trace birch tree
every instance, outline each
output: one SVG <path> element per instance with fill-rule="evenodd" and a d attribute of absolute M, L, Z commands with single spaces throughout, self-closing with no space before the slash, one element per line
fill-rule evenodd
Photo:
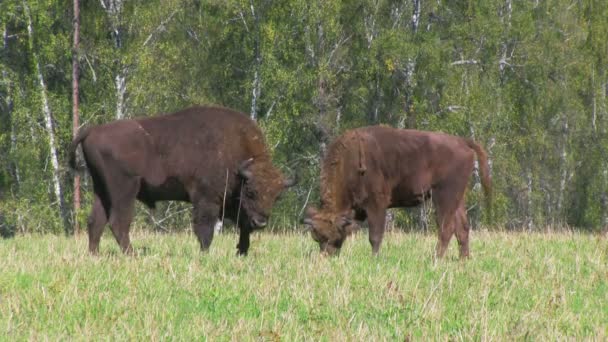
<path fill-rule="evenodd" d="M 68 222 L 68 212 L 65 204 L 63 190 L 60 178 L 60 170 L 58 154 L 54 129 L 53 115 L 49 103 L 46 85 L 40 64 L 40 61 L 34 45 L 34 33 L 31 15 L 29 6 L 26 0 L 23 3 L 27 26 L 27 30 L 30 52 L 32 56 L 35 72 L 41 98 L 41 108 L 45 126 L 48 136 L 48 145 L 52 169 L 52 181 L 56 202 L 59 208 L 61 218 L 63 219 L 66 234 L 71 233 L 71 228 Z"/>
<path fill-rule="evenodd" d="M 79 64 L 80 22 L 80 13 L 79 0 L 73 0 L 73 39 L 72 62 L 72 101 L 73 117 L 72 115 L 73 127 L 72 133 L 75 138 L 79 128 Z M 73 217 L 74 229 L 77 233 L 80 229 L 79 224 L 77 219 L 77 215 L 80 210 L 81 203 L 80 194 L 80 176 L 77 172 L 74 173 L 73 186 Z"/>
<path fill-rule="evenodd" d="M 255 10 L 254 1 L 250 0 L 250 5 L 251 15 L 253 19 L 253 48 L 254 61 L 253 62 L 253 77 L 252 92 L 250 116 L 251 116 L 252 120 L 257 121 L 258 101 L 261 95 L 261 79 L 260 70 L 262 62 L 262 56 L 260 44 L 260 12 Z"/>
<path fill-rule="evenodd" d="M 99 0 L 102 7 L 106 13 L 110 27 L 110 35 L 112 39 L 115 52 L 115 56 L 114 60 L 116 64 L 113 68 L 115 70 L 114 81 L 116 102 L 115 119 L 123 119 L 125 115 L 125 101 L 127 89 L 127 85 L 126 82 L 128 74 L 128 68 L 123 61 L 123 56 L 121 52 L 124 42 L 124 35 L 122 26 L 123 6 L 123 0 Z"/>
<path fill-rule="evenodd" d="M 11 157 L 15 155 L 16 151 L 16 146 L 17 140 L 15 126 L 13 120 L 13 110 L 14 106 L 13 95 L 14 87 L 12 79 L 9 75 L 8 66 L 6 59 L 9 54 L 9 39 L 11 39 L 7 27 L 6 23 L 3 24 L 3 56 L 4 61 L 2 69 L 2 82 L 5 88 L 4 105 L 3 104 L 6 119 L 6 123 L 9 127 L 10 133 L 10 144 L 8 154 Z M 19 170 L 17 164 L 12 160 L 6 160 L 9 168 L 9 172 L 14 178 L 16 185 L 16 190 L 18 191 L 20 180 Z"/>

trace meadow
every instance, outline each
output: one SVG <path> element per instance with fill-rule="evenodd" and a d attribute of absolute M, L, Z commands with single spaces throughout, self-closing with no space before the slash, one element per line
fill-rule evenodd
<path fill-rule="evenodd" d="M 139 340 L 284 341 L 459 340 L 517 340 L 608 339 L 608 240 L 597 236 L 574 232 L 542 233 L 472 232 L 472 258 L 464 262 L 458 259 L 456 243 L 452 241 L 446 259 L 437 261 L 432 257 L 437 237 L 432 234 L 392 232 L 387 234 L 379 256 L 373 259 L 365 232 L 358 233 L 347 241 L 339 257 L 330 258 L 319 255 L 318 248 L 307 234 L 259 232 L 253 235 L 250 255 L 244 258 L 235 256 L 237 236 L 231 232 L 216 235 L 209 254 L 201 254 L 195 237 L 188 233 L 164 234 L 136 230 L 132 237 L 138 256 L 123 256 L 108 231 L 103 237 L 100 256 L 88 255 L 86 234 L 73 237 L 50 235 L 22 235 L 0 241 L 0 340 Z"/>

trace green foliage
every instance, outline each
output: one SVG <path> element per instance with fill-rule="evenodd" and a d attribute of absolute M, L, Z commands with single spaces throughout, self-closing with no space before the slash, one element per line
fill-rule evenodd
<path fill-rule="evenodd" d="M 414 23 L 414 1 L 297 1 L 240 0 L 218 1 L 117 1 L 122 5 L 112 12 L 99 1 L 81 2 L 80 91 L 81 122 L 86 125 L 112 121 L 118 116 L 133 117 L 173 111 L 195 103 L 224 105 L 256 116 L 277 162 L 287 173 L 297 169 L 301 183 L 278 203 L 273 215 L 279 225 L 293 227 L 305 203 L 318 201 L 318 173 L 321 153 L 331 140 L 346 129 L 373 124 L 441 131 L 474 138 L 487 148 L 491 158 L 495 199 L 492 219 L 471 211 L 473 224 L 516 228 L 542 226 L 546 223 L 598 230 L 608 221 L 607 127 L 608 109 L 606 86 L 608 79 L 607 7 L 600 1 L 573 2 L 451 1 L 422 1 L 416 29 Z M 30 40 L 22 0 L 0 2 L 0 28 L 8 34 L 0 58 L 0 163 L 0 192 L 6 208 L 23 208 L 23 203 L 43 209 L 33 227 L 58 220 L 58 206 L 52 199 L 52 170 L 49 166 L 49 149 L 41 114 L 41 97 L 33 59 L 35 53 L 40 60 L 55 123 L 61 162 L 65 163 L 65 151 L 71 139 L 71 60 L 72 26 L 71 1 L 29 1 L 34 34 Z M 183 215 L 175 215 L 183 206 L 165 204 L 160 212 L 176 218 L 164 221 L 171 230 L 189 226 Z M 416 209 L 396 215 L 408 227 L 421 224 Z M 473 186 L 466 203 L 472 208 L 483 206 L 478 188 Z M 66 198 L 70 198 L 70 173 L 62 171 Z M 149 223 L 150 215 L 141 209 L 137 220 Z M 24 216 L 23 210 L 5 215 Z M 90 191 L 90 184 L 85 182 L 82 191 Z M 91 202 L 85 200 L 85 213 Z M 76 214 L 84 224 L 83 213 Z"/>

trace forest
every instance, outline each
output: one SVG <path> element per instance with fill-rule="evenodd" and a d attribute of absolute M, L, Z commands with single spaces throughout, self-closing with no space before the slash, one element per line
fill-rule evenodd
<path fill-rule="evenodd" d="M 67 151 L 74 132 L 73 107 L 76 98 L 79 115 L 77 127 L 172 112 L 194 104 L 215 104 L 245 112 L 261 126 L 275 161 L 288 175 L 298 174 L 299 183 L 278 201 L 270 221 L 275 229 L 297 229 L 305 204 L 319 202 L 319 165 L 328 143 L 347 129 L 376 124 L 441 132 L 473 138 L 489 153 L 494 192 L 491 216 L 486 214 L 478 174 L 473 175 L 466 203 L 473 228 L 539 231 L 549 227 L 599 231 L 608 225 L 608 8 L 602 0 L 335 0 L 80 0 L 79 16 L 75 16 L 73 0 L 4 0 L 0 2 L 0 28 L 3 37 L 0 58 L 0 217 L 2 233 L 72 233 L 75 226 L 84 229 L 91 202 L 91 182 L 86 173 L 81 177 L 82 208 L 73 210 L 74 174 L 67 166 Z M 165 203 L 152 212 L 139 205 L 136 223 L 162 231 L 182 230 L 190 226 L 189 204 Z M 390 224 L 397 229 L 424 230 L 433 225 L 428 214 L 430 207 L 392 211 Z M 76 22 L 79 34 L 78 45 L 74 44 Z M 78 93 L 73 97 L 73 83 L 78 83 Z"/>

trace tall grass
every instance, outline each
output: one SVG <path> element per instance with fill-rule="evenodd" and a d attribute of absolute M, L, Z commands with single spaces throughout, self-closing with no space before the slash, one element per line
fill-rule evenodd
<path fill-rule="evenodd" d="M 472 258 L 465 262 L 458 260 L 454 241 L 445 260 L 433 261 L 435 235 L 388 233 L 378 258 L 372 258 L 366 234 L 359 233 L 347 241 L 340 256 L 335 258 L 321 257 L 314 243 L 307 235 L 254 233 L 249 257 L 244 258 L 235 256 L 237 235 L 226 233 L 216 236 L 209 254 L 200 253 L 196 239 L 190 234 L 155 234 L 138 232 L 133 237 L 138 257 L 123 257 L 109 233 L 102 239 L 101 256 L 88 256 L 86 235 L 73 238 L 49 235 L 23 235 L 0 241 L 0 340 L 166 340 L 315 340 L 402 340 L 406 339 L 507 340 L 608 339 L 608 242 L 589 235 L 574 233 L 535 234 L 474 232 L 472 238 Z"/>

